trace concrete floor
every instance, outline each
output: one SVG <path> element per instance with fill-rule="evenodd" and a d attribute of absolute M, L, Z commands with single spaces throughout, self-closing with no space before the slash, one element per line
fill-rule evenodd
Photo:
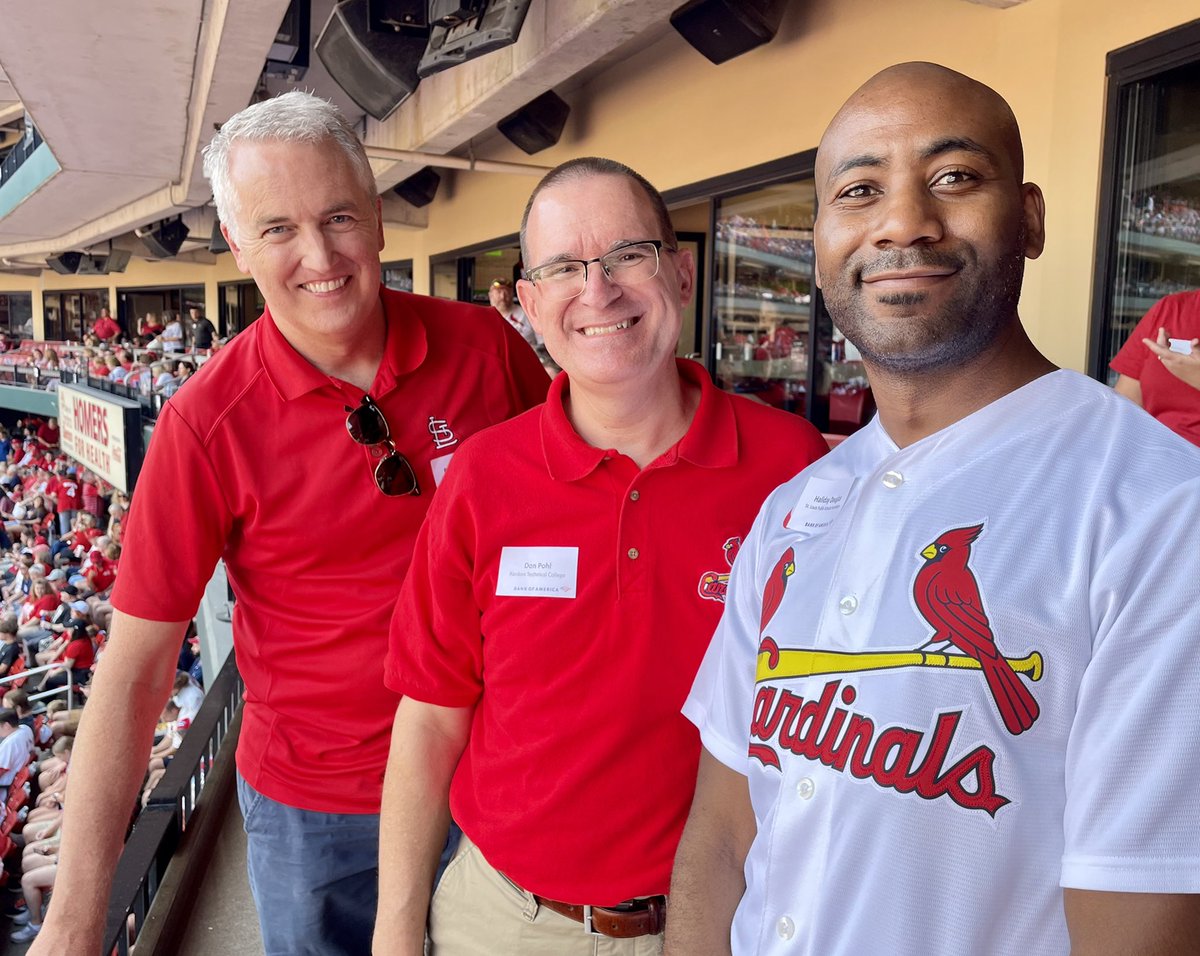
<path fill-rule="evenodd" d="M 246 839 L 236 798 L 229 802 L 225 818 L 200 895 L 195 904 L 188 932 L 178 956 L 261 956 L 264 952 L 256 914 L 246 872 Z"/>

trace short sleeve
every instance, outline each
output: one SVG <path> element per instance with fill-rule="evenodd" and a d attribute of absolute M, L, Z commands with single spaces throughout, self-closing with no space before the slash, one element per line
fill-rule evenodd
<path fill-rule="evenodd" d="M 1066 759 L 1065 845 L 1061 883 L 1066 887 L 1117 892 L 1200 893 L 1200 802 L 1195 795 L 1195 769 L 1200 763 L 1200 578 L 1197 572 L 1195 529 L 1200 522 L 1200 477 L 1146 503 L 1130 531 L 1123 534 L 1101 554 L 1093 580 L 1092 611 L 1095 636 L 1092 658 L 1081 681 Z"/>
<path fill-rule="evenodd" d="M 384 679 L 388 687 L 405 696 L 442 706 L 473 707 L 482 692 L 483 648 L 480 611 L 473 587 L 475 529 L 467 495 L 461 480 L 470 469 L 468 461 L 456 460 L 434 499 L 414 546 L 413 560 L 400 593 L 391 621 Z M 469 455 L 469 443 L 456 456 Z"/>
<path fill-rule="evenodd" d="M 136 486 L 125 526 L 119 574 L 112 600 L 115 607 L 132 616 L 155 621 L 182 621 L 193 617 L 230 533 L 233 519 L 210 459 L 193 430 L 168 403 L 160 415 Z"/>

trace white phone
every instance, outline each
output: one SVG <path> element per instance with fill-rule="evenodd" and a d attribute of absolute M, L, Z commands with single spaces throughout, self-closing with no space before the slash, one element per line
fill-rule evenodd
<path fill-rule="evenodd" d="M 1169 338 L 1169 350 L 1175 352 L 1189 356 L 1192 352 L 1191 340 L 1181 339 Z"/>

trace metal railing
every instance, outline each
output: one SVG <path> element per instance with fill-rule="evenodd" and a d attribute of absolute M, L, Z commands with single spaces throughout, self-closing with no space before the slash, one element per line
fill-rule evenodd
<path fill-rule="evenodd" d="M 22 687 L 25 679 L 61 667 L 60 663 L 52 663 L 27 669 L 11 675 L 0 678 L 0 695 L 7 692 L 5 685 L 13 684 L 18 681 L 22 681 Z M 64 686 L 29 694 L 30 701 L 40 701 L 44 699 L 61 695 L 65 693 L 68 710 L 74 708 L 74 696 L 75 684 L 73 679 L 69 679 Z"/>
<path fill-rule="evenodd" d="M 215 838 L 205 830 L 217 826 L 234 784 L 233 760 L 240 720 L 240 704 L 244 686 L 232 652 L 206 690 L 205 699 L 165 773 L 138 816 L 116 867 L 108 909 L 102 954 L 125 956 L 146 924 L 146 915 L 173 858 L 184 850 L 201 856 L 211 851 Z M 176 893 L 182 905 L 190 905 L 195 893 Z M 185 918 L 175 914 L 168 922 L 177 927 Z M 202 872 L 207 859 L 196 862 Z"/>
<path fill-rule="evenodd" d="M 149 394 L 143 393 L 140 389 L 111 381 L 105 378 L 98 378 L 86 373 L 63 368 L 60 372 L 60 381 L 65 384 L 80 384 L 139 402 L 144 420 L 152 421 L 156 419 L 168 397 L 156 392 Z"/>
<path fill-rule="evenodd" d="M 3 185 L 41 144 L 43 140 L 26 115 L 25 121 L 32 135 L 27 135 L 11 149 L 0 165 L 0 185 Z"/>

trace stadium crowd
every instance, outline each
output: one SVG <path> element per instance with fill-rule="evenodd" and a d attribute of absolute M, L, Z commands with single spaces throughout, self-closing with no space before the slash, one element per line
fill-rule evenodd
<path fill-rule="evenodd" d="M 129 504 L 126 495 L 61 454 L 56 420 L 25 417 L 10 427 L 0 426 L 0 596 L 0 778 L 0 886 L 13 891 L 7 912 L 13 919 L 12 941 L 31 941 L 40 930 L 41 916 L 57 875 L 61 821 L 66 799 L 74 735 L 92 674 L 102 654 L 112 611 L 108 598 L 116 579 L 121 553 L 122 524 Z M 145 805 L 204 699 L 190 637 L 180 656 L 181 670 L 163 715 L 153 752 L 148 755 L 146 780 L 140 805 Z"/>

